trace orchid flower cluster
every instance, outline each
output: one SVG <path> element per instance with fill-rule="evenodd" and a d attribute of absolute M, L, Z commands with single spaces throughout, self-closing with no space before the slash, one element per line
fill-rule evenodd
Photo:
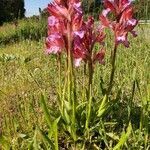
<path fill-rule="evenodd" d="M 46 48 L 47 46 L 46 53 L 49 54 L 61 54 L 63 51 L 68 53 L 71 52 L 75 63 L 75 66 L 79 66 L 82 60 L 86 62 L 89 60 L 94 63 L 97 61 L 102 64 L 104 63 L 104 58 L 105 54 L 104 43 L 105 36 L 104 31 L 105 28 L 110 28 L 114 32 L 116 45 L 121 43 L 128 47 L 129 47 L 129 42 L 127 38 L 129 31 L 134 36 L 136 36 L 136 32 L 132 30 L 137 25 L 138 21 L 133 18 L 133 8 L 130 0 L 104 0 L 104 4 L 105 8 L 100 16 L 100 20 L 101 24 L 95 30 L 94 23 L 94 19 L 90 16 L 87 21 L 83 21 L 83 12 L 80 0 L 55 0 L 48 5 L 48 11 L 51 15 L 48 19 L 48 36 L 46 40 Z M 102 46 L 98 52 L 93 52 L 93 50 L 95 43 L 98 43 Z M 109 13 L 114 13 L 114 20 L 109 20 L 108 17 Z M 69 42 L 71 47 L 69 49 Z"/>
<path fill-rule="evenodd" d="M 49 4 L 48 7 L 48 11 L 51 15 L 48 19 L 48 36 L 46 40 L 46 48 L 47 46 L 46 53 L 49 54 L 60 54 L 63 52 L 67 53 L 68 56 L 70 52 L 72 55 L 75 66 L 79 66 L 82 60 L 86 62 L 91 60 L 94 64 L 96 61 L 103 64 L 104 62 L 104 56 L 105 52 L 104 47 L 104 43 L 103 41 L 105 37 L 103 30 L 100 26 L 96 29 L 95 29 L 94 25 L 94 21 L 93 17 L 90 16 L 87 21 L 83 21 L 83 11 L 82 9 L 80 0 L 55 0 Z M 97 52 L 92 53 L 95 43 L 99 43 L 101 46 L 102 44 L 101 49 Z"/>
<path fill-rule="evenodd" d="M 124 44 L 125 47 L 129 47 L 129 42 L 127 38 L 129 31 L 135 38 L 137 35 L 135 31 L 133 31 L 133 30 L 135 26 L 136 26 L 138 22 L 137 20 L 133 18 L 133 11 L 132 0 L 104 0 L 104 5 L 105 9 L 102 12 L 102 13 L 99 18 L 100 18 L 100 22 L 101 21 L 104 28 L 106 27 L 110 28 L 114 32 L 115 38 L 115 44 L 117 45 L 121 43 Z M 114 20 L 109 20 L 108 17 L 109 13 L 112 13 L 114 16 Z"/>

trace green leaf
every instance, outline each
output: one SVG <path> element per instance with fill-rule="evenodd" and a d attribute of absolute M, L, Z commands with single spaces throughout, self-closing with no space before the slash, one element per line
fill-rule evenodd
<path fill-rule="evenodd" d="M 58 147 L 58 130 L 57 125 L 60 119 L 60 117 L 56 119 L 53 123 L 53 131 L 54 137 L 54 141 L 55 145 L 54 143 L 55 147 L 55 150 L 56 150 L 60 149 Z"/>
<path fill-rule="evenodd" d="M 48 125 L 50 129 L 52 125 L 52 121 L 49 113 L 45 99 L 46 99 L 44 95 L 42 93 L 41 98 L 41 105 L 44 112 L 44 115 L 48 124 Z"/>
<path fill-rule="evenodd" d="M 36 150 L 40 149 L 38 148 L 37 135 L 37 131 L 36 129 L 34 134 L 33 141 L 33 148 Z"/>
<path fill-rule="evenodd" d="M 88 102 L 88 103 L 86 111 L 86 122 L 85 126 L 87 130 L 89 129 L 89 125 L 91 117 L 92 101 L 92 97 L 93 99 L 92 94 L 92 90 L 90 85 L 90 87 L 89 96 L 87 97 L 89 97 Z"/>
<path fill-rule="evenodd" d="M 70 117 L 66 109 L 64 109 L 64 114 L 63 118 L 68 125 L 69 123 L 70 125 L 71 121 Z"/>
<path fill-rule="evenodd" d="M 45 133 L 39 128 L 38 129 L 38 130 L 42 136 L 44 140 L 44 141 L 49 142 L 47 143 L 51 146 L 52 150 L 55 150 L 55 145 L 53 143 Z"/>
<path fill-rule="evenodd" d="M 127 130 L 126 134 L 125 132 L 123 132 L 119 141 L 115 147 L 114 146 L 113 150 L 117 150 L 120 149 L 121 146 L 124 145 L 128 138 L 131 133 L 132 129 L 132 126 L 130 122 L 127 129 Z"/>
<path fill-rule="evenodd" d="M 103 114 L 106 110 L 106 102 L 107 96 L 105 95 L 99 107 L 98 114 L 97 116 L 99 117 L 103 115 Z"/>
<path fill-rule="evenodd" d="M 119 137 L 113 133 L 107 133 L 105 134 L 114 140 L 117 140 L 118 142 L 119 138 Z"/>
<path fill-rule="evenodd" d="M 70 111 L 72 108 L 69 102 L 64 100 L 64 105 L 67 111 Z"/>

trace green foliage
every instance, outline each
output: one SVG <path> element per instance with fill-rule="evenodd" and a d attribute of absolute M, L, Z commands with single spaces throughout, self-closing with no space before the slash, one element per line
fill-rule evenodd
<path fill-rule="evenodd" d="M 150 52 L 148 51 L 149 47 L 148 26 L 144 28 L 139 29 L 143 37 L 139 37 L 132 45 L 132 51 L 128 51 L 121 47 L 118 60 L 117 73 L 115 82 L 116 84 L 108 100 L 104 94 L 105 88 L 108 81 L 108 75 L 110 71 L 110 66 L 106 64 L 106 67 L 99 66 L 96 71 L 94 78 L 94 85 L 89 94 L 84 87 L 86 83 L 87 79 L 82 79 L 83 70 L 77 69 L 76 73 L 78 74 L 76 91 L 78 91 L 76 97 L 70 92 L 70 88 L 74 89 L 72 81 L 67 84 L 68 79 L 62 77 L 65 73 L 62 66 L 59 68 L 55 65 L 53 57 L 49 59 L 43 55 L 43 41 L 40 40 L 46 34 L 46 21 L 43 19 L 31 18 L 31 19 L 19 21 L 18 26 L 6 24 L 1 28 L 0 39 L 0 44 L 2 44 L 0 56 L 1 76 L 1 86 L 0 90 L 1 102 L 0 120 L 5 120 L 2 124 L 3 131 L 0 136 L 0 149 L 54 149 L 56 150 L 60 148 L 73 149 L 145 149 L 149 149 L 149 115 L 150 109 L 148 105 L 150 97 L 149 88 L 149 76 L 148 72 L 149 56 Z M 98 11 L 95 7 L 92 2 L 88 9 L 93 15 Z M 62 80 L 59 84 L 56 70 L 60 70 L 59 78 Z M 108 40 L 108 49 L 111 49 L 111 44 Z M 46 16 L 46 12 L 42 11 L 41 16 Z M 12 45 L 4 47 L 4 45 L 9 43 Z M 29 41 L 31 40 L 36 40 L 41 42 Z M 59 102 L 55 101 L 58 96 Z M 17 45 L 12 42 L 19 42 Z M 106 62 L 110 61 L 107 57 Z M 60 86 L 55 87 L 56 83 Z M 58 93 L 53 92 L 57 89 Z M 80 87 L 83 83 L 83 88 Z M 62 57 L 62 63 L 64 61 Z"/>
<path fill-rule="evenodd" d="M 99 14 L 101 11 L 103 7 L 102 5 L 102 1 L 100 0 L 92 0 L 86 1 L 88 0 L 82 0 L 82 4 L 84 12 L 92 15 L 96 18 L 98 19 L 99 15 Z"/>
<path fill-rule="evenodd" d="M 39 19 L 38 17 L 36 18 L 25 19 L 18 21 L 17 26 L 16 25 L 12 23 L 13 24 L 5 24 L 1 27 L 0 28 L 0 44 L 7 44 L 13 42 L 24 40 L 24 39 L 37 40 L 41 39 L 41 38 L 46 36 L 46 29 L 47 27 L 45 19 Z"/>
<path fill-rule="evenodd" d="M 133 1 L 135 9 L 133 10 L 135 10 L 135 14 L 136 18 L 143 20 L 149 20 L 150 18 L 150 0 L 135 0 Z M 86 14 L 87 13 L 92 15 L 96 18 L 100 17 L 99 16 L 100 11 L 101 12 L 103 8 L 102 4 L 102 0 L 92 0 L 86 1 L 88 0 L 82 0 L 83 2 L 83 8 Z"/>
<path fill-rule="evenodd" d="M 137 17 L 138 18 L 144 20 L 149 20 L 150 18 L 150 0 L 135 0 L 134 4 L 135 2 L 134 6 L 135 4 L 135 14 Z"/>
<path fill-rule="evenodd" d="M 87 72 L 83 68 L 75 68 L 76 80 L 76 87 L 77 93 L 76 97 L 71 93 L 69 93 L 70 101 L 68 101 L 68 91 L 69 91 L 66 74 L 64 57 L 60 58 L 63 65 L 59 66 L 54 56 L 48 56 L 43 53 L 44 47 L 44 41 L 41 39 L 38 41 L 28 39 L 24 40 L 24 36 L 19 38 L 23 40 L 5 45 L 0 45 L 0 109 L 0 149 L 13 149 L 11 150 L 27 149 L 31 150 L 36 149 L 42 149 L 46 150 L 53 149 L 61 149 L 98 150 L 103 149 L 107 150 L 114 149 L 121 149 L 126 150 L 130 149 L 147 150 L 150 148 L 149 137 L 150 102 L 150 73 L 149 75 L 150 69 L 149 65 L 150 61 L 149 30 L 149 25 L 139 25 L 138 29 L 139 35 L 136 39 L 132 39 L 131 45 L 130 49 L 126 49 L 120 45 L 117 57 L 117 67 L 114 86 L 108 100 L 106 99 L 105 92 L 108 81 L 111 68 L 109 64 L 109 60 L 112 42 L 110 42 L 111 36 L 108 39 L 106 61 L 105 67 L 97 64 L 92 87 L 89 94 L 85 88 L 88 80 L 86 76 L 83 79 L 83 74 L 87 76 Z M 20 22 L 21 26 L 26 25 L 26 24 L 23 20 L 24 24 Z M 7 24 L 4 28 L 8 25 L 8 30 L 11 25 Z M 33 20 L 31 24 L 37 24 Z M 74 105 L 70 105 L 73 101 L 74 98 Z M 62 81 L 59 83 L 59 77 Z M 73 117 L 75 113 L 75 121 Z M 74 89 L 74 84 L 72 88 Z"/>
<path fill-rule="evenodd" d="M 11 21 L 16 19 L 20 19 L 24 17 L 25 15 L 24 0 L 1 0 L 0 3 L 0 25 L 4 23 L 2 22 L 6 22 Z"/>

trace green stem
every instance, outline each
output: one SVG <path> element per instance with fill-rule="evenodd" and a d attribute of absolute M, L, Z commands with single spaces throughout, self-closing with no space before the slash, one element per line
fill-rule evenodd
<path fill-rule="evenodd" d="M 93 76 L 93 66 L 92 59 L 90 59 L 88 63 L 89 75 L 88 87 L 88 91 L 90 94 L 90 88 L 92 88 L 92 84 Z M 88 93 L 88 95 L 89 95 L 89 94 Z M 89 99 L 89 96 L 88 97 Z"/>
<path fill-rule="evenodd" d="M 94 70 L 93 69 L 93 63 L 91 57 L 90 58 L 90 59 L 88 63 L 89 74 L 88 89 L 88 93 L 87 98 L 88 102 L 87 111 L 86 109 L 87 113 L 86 111 L 87 116 L 86 117 L 86 121 L 85 125 L 87 133 L 87 137 L 89 138 L 89 126 L 91 114 L 92 102 L 92 89 L 93 75 Z"/>
<path fill-rule="evenodd" d="M 107 99 L 112 89 L 113 85 L 114 78 L 115 70 L 116 54 L 117 52 L 117 45 L 116 43 L 113 51 L 112 52 L 111 58 L 112 56 L 111 60 L 112 58 L 111 63 L 112 69 L 111 70 L 110 79 L 108 88 L 107 93 Z"/>
<path fill-rule="evenodd" d="M 75 116 L 76 108 L 76 89 L 74 70 L 73 65 L 73 61 L 72 46 L 72 37 L 71 35 L 72 31 L 71 24 L 69 21 L 67 25 L 68 37 L 68 52 L 67 50 L 68 57 L 67 62 L 68 60 L 68 98 L 69 102 L 72 107 L 72 113 L 71 117 L 72 123 L 72 135 L 75 142 L 76 140 L 76 129 L 75 125 L 76 115 Z M 73 92 L 73 96 L 72 94 Z"/>
<path fill-rule="evenodd" d="M 61 84 L 61 56 L 59 53 L 57 58 L 58 66 L 58 70 L 59 84 L 59 90 L 58 88 L 59 92 L 60 106 L 61 104 L 60 108 L 61 106 L 61 110 L 63 113 L 63 104 L 64 106 L 62 98 Z"/>

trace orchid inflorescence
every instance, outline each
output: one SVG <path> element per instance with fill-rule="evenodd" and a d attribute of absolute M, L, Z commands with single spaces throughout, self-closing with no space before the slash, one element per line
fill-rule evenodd
<path fill-rule="evenodd" d="M 121 43 L 128 47 L 129 47 L 129 43 L 127 37 L 129 32 L 136 36 L 136 32 L 132 30 L 137 24 L 137 20 L 133 18 L 133 8 L 130 0 L 104 0 L 104 6 L 105 8 L 99 18 L 100 23 L 96 28 L 94 24 L 94 19 L 91 15 L 86 22 L 83 18 L 83 13 L 82 6 L 80 0 L 55 0 L 48 5 L 48 11 L 51 15 L 48 19 L 48 36 L 46 39 L 46 48 L 47 46 L 46 53 L 49 54 L 61 54 L 62 52 L 71 53 L 76 66 L 79 66 L 81 61 L 87 62 L 88 61 L 92 61 L 93 65 L 97 61 L 102 64 L 104 63 L 105 48 L 104 47 L 104 40 L 106 36 L 104 32 L 104 28 L 110 28 L 114 32 L 115 40 L 115 44 L 117 45 Z M 100 44 L 101 46 L 100 50 L 97 52 L 93 50 L 96 43 Z M 108 18 L 109 12 L 110 13 L 114 14 L 113 21 Z M 69 45 L 70 42 L 70 49 Z"/>
<path fill-rule="evenodd" d="M 129 42 L 127 38 L 129 31 L 134 37 L 137 36 L 137 35 L 135 31 L 133 31 L 134 27 L 136 26 L 138 22 L 137 20 L 133 18 L 133 11 L 132 0 L 104 0 L 104 4 L 105 8 L 102 12 L 102 13 L 99 17 L 103 27 L 106 27 L 111 28 L 115 35 L 115 44 L 117 45 L 121 43 L 124 44 L 125 47 L 129 47 Z M 109 13 L 112 13 L 114 16 L 114 20 L 112 20 L 110 21 L 107 16 L 108 16 Z"/>
<path fill-rule="evenodd" d="M 93 17 L 90 16 L 86 22 L 83 19 L 83 13 L 80 0 L 65 0 L 67 1 L 59 0 L 54 0 L 54 2 L 50 3 L 48 6 L 48 10 L 51 15 L 48 19 L 48 36 L 46 40 L 47 49 L 46 51 L 48 54 L 51 53 L 55 54 L 62 53 L 62 51 L 66 51 L 68 54 L 68 43 L 71 42 L 71 49 L 70 49 L 74 59 L 75 65 L 75 66 L 79 66 L 81 60 L 87 61 L 91 59 L 94 61 L 92 62 L 100 61 L 98 62 L 103 63 L 104 55 L 103 41 L 105 37 L 105 35 L 103 31 L 100 27 L 96 30 L 94 26 L 94 21 Z M 94 45 L 97 42 L 102 45 L 102 49 L 98 52 L 93 55 L 92 52 Z M 68 35 L 70 31 L 71 32 L 70 39 L 68 39 Z M 69 23 L 70 29 L 67 28 Z"/>

